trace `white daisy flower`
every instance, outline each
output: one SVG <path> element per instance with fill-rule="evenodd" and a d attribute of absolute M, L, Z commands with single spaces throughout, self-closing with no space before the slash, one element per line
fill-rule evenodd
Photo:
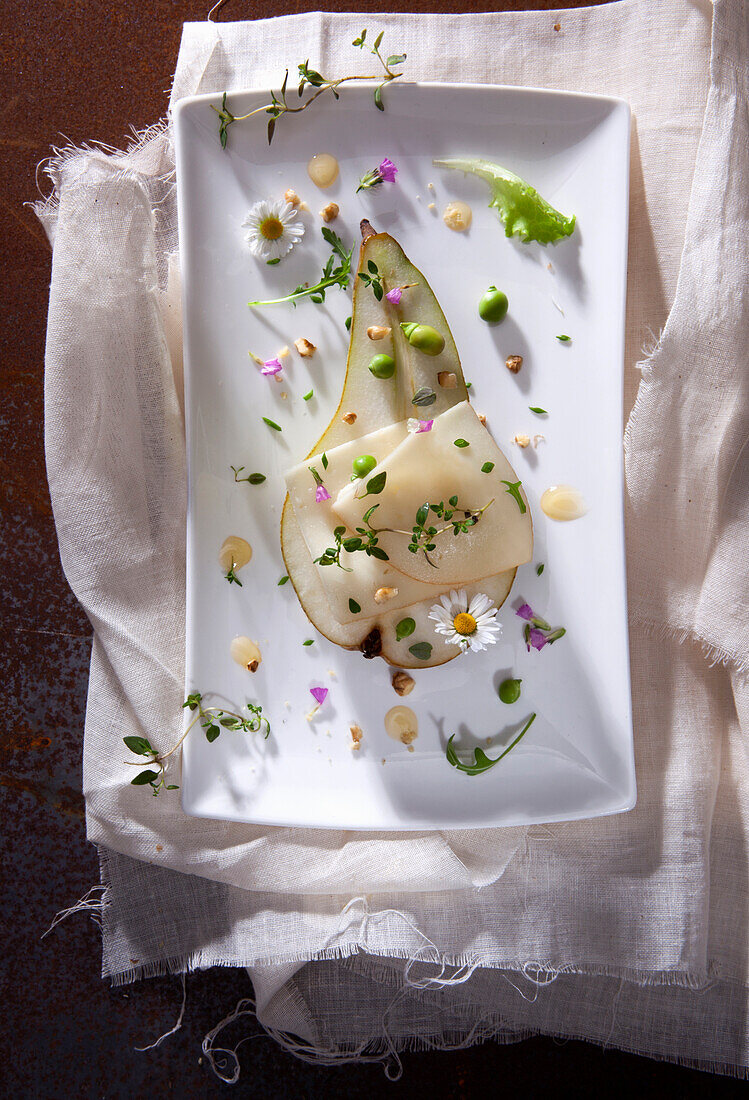
<path fill-rule="evenodd" d="M 459 645 L 464 652 L 468 650 L 479 651 L 496 642 L 501 632 L 501 626 L 496 621 L 497 609 L 487 595 L 479 593 L 474 596 L 469 604 L 465 588 L 440 596 L 440 603 L 432 606 L 428 618 L 436 623 L 435 632 L 444 636 L 445 642 Z"/>
<path fill-rule="evenodd" d="M 303 238 L 305 227 L 301 221 L 295 220 L 297 211 L 291 204 L 283 200 L 275 201 L 261 200 L 252 206 L 242 224 L 250 230 L 245 237 L 254 256 L 265 261 L 279 259 L 287 254 Z"/>

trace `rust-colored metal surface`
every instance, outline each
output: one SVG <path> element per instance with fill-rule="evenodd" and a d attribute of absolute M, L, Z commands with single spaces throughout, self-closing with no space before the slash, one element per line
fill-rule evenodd
<path fill-rule="evenodd" d="M 113 991 L 99 979 L 100 949 L 98 930 L 85 916 L 73 916 L 42 942 L 40 938 L 57 911 L 74 903 L 98 878 L 95 851 L 86 843 L 81 785 L 81 754 L 91 627 L 64 581 L 45 476 L 43 441 L 43 356 L 51 254 L 43 231 L 24 202 L 36 196 L 35 169 L 52 145 L 96 140 L 121 146 L 130 126 L 142 127 L 163 116 L 183 22 L 204 19 L 209 6 L 181 0 L 154 0 L 141 6 L 129 0 L 3 0 L 0 33 L 3 91 L 0 101 L 0 223 L 2 233 L 0 521 L 3 717 L 0 739 L 0 856 L 5 884 L 0 894 L 1 957 L 0 992 L 5 1043 L 0 1065 L 0 1096 L 53 1098 L 66 1097 L 213 1096 L 226 1092 L 200 1058 L 200 1039 L 249 988 L 244 972 L 215 971 L 190 978 L 185 1027 L 157 1050 L 142 1055 L 133 1049 L 152 1041 L 176 1020 L 181 992 L 177 979 L 156 979 Z M 731 1095 L 738 1084 L 574 1042 L 562 1047 L 540 1038 L 508 1047 L 489 1045 L 460 1053 L 406 1055 L 404 1080 L 393 1087 L 376 1067 L 319 1069 L 297 1062 L 266 1039 L 245 1046 L 239 1094 L 281 1097 L 341 1097 L 401 1094 L 413 1089 L 437 1097 L 473 1097 L 506 1087 L 534 1096 L 543 1082 L 564 1093 L 629 1095 L 647 1086 L 675 1096 Z M 316 9 L 315 2 L 245 3 L 229 0 L 216 18 L 254 18 Z M 411 12 L 472 10 L 470 0 L 421 0 L 403 5 Z M 527 5 L 499 2 L 493 7 L 552 9 L 552 3 L 531 0 Z M 382 4 L 358 0 L 361 13 L 377 13 Z M 328 10 L 349 10 L 352 5 L 330 0 Z"/>

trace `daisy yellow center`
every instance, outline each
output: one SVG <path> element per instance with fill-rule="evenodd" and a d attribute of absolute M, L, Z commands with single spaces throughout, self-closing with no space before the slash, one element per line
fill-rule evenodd
<path fill-rule="evenodd" d="M 266 239 L 271 241 L 279 239 L 283 235 L 284 229 L 282 222 L 277 217 L 268 217 L 261 223 L 259 227 L 261 235 Z"/>
<path fill-rule="evenodd" d="M 467 612 L 461 612 L 454 618 L 453 625 L 456 632 L 463 636 L 467 636 L 473 634 L 477 627 L 477 622 L 473 615 Z"/>

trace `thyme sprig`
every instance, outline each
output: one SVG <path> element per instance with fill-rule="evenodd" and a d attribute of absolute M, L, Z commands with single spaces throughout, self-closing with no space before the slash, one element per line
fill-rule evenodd
<path fill-rule="evenodd" d="M 370 259 L 367 264 L 367 271 L 358 272 L 358 278 L 362 280 L 365 286 L 370 287 L 377 301 L 381 301 L 384 294 L 384 288 L 382 282 L 382 277 L 379 271 L 378 266 L 374 261 Z"/>
<path fill-rule="evenodd" d="M 380 529 L 373 528 L 370 521 L 372 515 L 380 504 L 375 504 L 366 511 L 362 518 L 362 526 L 355 528 L 356 535 L 346 536 L 346 526 L 337 526 L 333 532 L 335 546 L 326 548 L 318 558 L 314 559 L 315 563 L 321 566 L 335 565 L 345 571 L 352 572 L 351 568 L 341 563 L 341 552 L 352 553 L 362 551 L 368 556 L 384 561 L 390 560 L 387 554 L 378 544 Z"/>
<path fill-rule="evenodd" d="M 251 301 L 247 304 L 251 307 L 264 306 L 290 302 L 295 305 L 297 300 L 309 296 L 314 303 L 319 304 L 325 300 L 326 289 L 334 285 L 346 290 L 351 278 L 351 270 L 354 247 L 346 251 L 341 240 L 331 229 L 324 227 L 321 231 L 323 238 L 333 249 L 322 271 L 320 279 L 314 285 L 301 284 L 284 296 L 275 299 Z M 336 258 L 339 262 L 336 266 Z"/>
<path fill-rule="evenodd" d="M 482 515 L 494 502 L 494 497 L 480 509 L 473 511 L 467 510 L 459 505 L 458 496 L 450 496 L 447 507 L 443 501 L 437 504 L 423 503 L 417 511 L 412 532 L 397 532 L 410 535 L 409 552 L 415 554 L 421 551 L 429 564 L 436 568 L 428 554 L 436 549 L 435 539 L 441 534 L 451 529 L 455 537 L 466 533 L 479 522 Z M 438 528 L 432 525 L 427 526 L 430 513 L 446 521 L 443 527 Z"/>
<path fill-rule="evenodd" d="M 182 706 L 195 714 L 176 744 L 166 752 L 161 753 L 153 747 L 147 737 L 135 736 L 124 737 L 123 741 L 127 748 L 136 755 L 146 758 L 151 767 L 138 773 L 131 781 L 131 785 L 142 786 L 149 785 L 155 797 L 162 790 L 177 790 L 179 785 L 166 783 L 166 761 L 182 744 L 195 725 L 200 723 L 205 732 L 206 739 L 211 743 L 219 737 L 222 728 L 234 731 L 261 732 L 266 740 L 272 731 L 269 721 L 262 715 L 262 705 L 247 703 L 248 716 L 216 707 L 204 706 L 202 693 L 192 692 Z M 140 762 L 127 761 L 128 766 L 143 766 Z"/>
<path fill-rule="evenodd" d="M 282 115 L 300 113 L 306 110 L 321 96 L 330 92 L 337 101 L 340 97 L 339 86 L 352 80 L 375 80 L 379 82 L 374 92 L 374 103 L 378 110 L 384 111 L 381 89 L 404 74 L 393 71 L 406 61 L 406 54 L 394 54 L 385 58 L 380 50 L 384 34 L 382 30 L 375 39 L 371 52 L 381 64 L 382 72 L 333 78 L 325 76 L 309 66 L 309 59 L 297 65 L 299 79 L 296 89 L 297 99 L 302 100 L 307 91 L 314 89 L 305 101 L 295 105 L 289 102 L 289 96 L 293 94 L 293 90 L 288 90 L 289 72 L 287 68 L 279 93 L 271 90 L 271 101 L 262 105 L 243 115 L 235 116 L 227 106 L 227 93 L 223 92 L 221 108 L 210 105 L 219 117 L 219 139 L 222 148 L 226 149 L 229 129 L 234 123 L 265 113 L 270 116 L 267 126 L 268 144 L 272 142 L 278 120 Z M 367 31 L 365 28 L 361 35 L 351 44 L 361 49 L 365 47 Z"/>

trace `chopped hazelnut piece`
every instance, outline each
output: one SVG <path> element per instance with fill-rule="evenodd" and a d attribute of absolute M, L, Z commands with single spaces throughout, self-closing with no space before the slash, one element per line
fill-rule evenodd
<path fill-rule="evenodd" d="M 294 341 L 294 344 L 300 356 L 305 358 L 312 357 L 316 350 L 316 346 L 305 338 L 300 338 Z"/>
<path fill-rule="evenodd" d="M 455 373 L 448 371 L 440 371 L 438 374 L 438 383 L 443 388 L 452 389 L 457 388 L 457 377 Z"/>
<path fill-rule="evenodd" d="M 561 28 L 561 24 L 558 22 L 554 24 L 553 28 L 555 32 L 560 32 Z"/>
<path fill-rule="evenodd" d="M 351 750 L 359 750 L 363 736 L 363 730 L 357 725 L 351 725 L 350 730 L 352 739 Z"/>
<path fill-rule="evenodd" d="M 477 416 L 480 422 L 485 426 L 486 424 L 486 416 L 483 414 L 477 414 Z"/>
<path fill-rule="evenodd" d="M 351 425 L 355 422 L 357 418 L 357 414 L 354 412 L 348 412 L 342 417 L 342 421 L 347 424 Z"/>
<path fill-rule="evenodd" d="M 375 341 L 383 339 L 391 334 L 392 330 L 390 327 L 376 325 L 368 327 L 367 331 L 367 335 L 370 340 Z"/>
<path fill-rule="evenodd" d="M 523 364 L 523 357 L 520 355 L 511 355 L 506 360 L 506 367 L 513 373 L 518 373 Z"/>
<path fill-rule="evenodd" d="M 298 207 L 301 205 L 302 201 L 296 192 L 293 188 L 288 188 L 284 194 L 285 201 L 294 207 Z"/>
<path fill-rule="evenodd" d="M 290 354 L 290 350 L 288 346 L 284 346 L 278 353 L 278 358 L 281 359 L 288 357 Z"/>
<path fill-rule="evenodd" d="M 330 202 L 320 211 L 320 215 L 327 224 L 332 221 L 338 216 L 340 208 L 336 202 Z"/>
<path fill-rule="evenodd" d="M 400 696 L 404 696 L 410 693 L 413 689 L 415 685 L 415 681 L 413 677 L 403 670 L 397 670 L 393 676 L 392 681 L 393 690 Z"/>
<path fill-rule="evenodd" d="M 374 601 L 378 604 L 386 602 L 398 595 L 399 591 L 397 587 L 381 587 L 374 593 Z"/>
<path fill-rule="evenodd" d="M 524 449 L 528 447 L 530 443 L 530 437 L 525 434 L 518 434 L 514 436 L 513 442 L 520 447 Z"/>
<path fill-rule="evenodd" d="M 537 449 L 539 443 L 546 440 L 544 434 L 536 434 L 533 438 L 533 445 L 534 449 Z"/>

